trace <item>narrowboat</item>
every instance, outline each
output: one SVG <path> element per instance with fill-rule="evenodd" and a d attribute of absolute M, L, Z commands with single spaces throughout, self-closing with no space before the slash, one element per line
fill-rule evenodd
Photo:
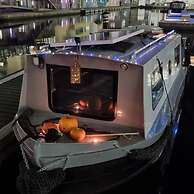
<path fill-rule="evenodd" d="M 170 6 L 168 12 L 165 16 L 164 19 L 159 22 L 159 26 L 164 29 L 169 30 L 177 30 L 181 31 L 188 30 L 186 31 L 191 30 L 192 32 L 194 25 L 194 13 L 186 10 L 186 3 L 182 1 L 174 1 L 170 3 Z"/>
<path fill-rule="evenodd" d="M 168 14 L 169 17 L 174 15 L 175 16 L 180 16 L 185 12 L 186 4 L 185 2 L 181 1 L 175 1 L 171 2 L 169 7 Z"/>
<path fill-rule="evenodd" d="M 58 193 L 57 188 L 63 189 L 63 193 L 100 193 L 108 190 L 133 178 L 160 159 L 167 163 L 166 157 L 170 152 L 181 109 L 180 102 L 183 91 L 187 67 L 185 67 L 184 42 L 181 36 L 173 31 L 158 36 L 142 29 L 134 28 L 119 30 L 109 30 L 98 32 L 82 37 L 77 37 L 66 40 L 62 43 L 53 43 L 49 45 L 42 46 L 37 49 L 33 48 L 31 53 L 26 58 L 19 108 L 12 125 L 15 135 L 19 143 L 25 164 L 18 177 L 20 185 L 20 193 Z"/>

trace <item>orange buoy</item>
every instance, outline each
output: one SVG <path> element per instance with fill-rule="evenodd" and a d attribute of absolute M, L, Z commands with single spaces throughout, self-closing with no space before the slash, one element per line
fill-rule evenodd
<path fill-rule="evenodd" d="M 70 137 L 75 140 L 79 142 L 83 141 L 86 135 L 86 133 L 84 129 L 80 128 L 73 128 L 70 132 Z"/>
<path fill-rule="evenodd" d="M 76 118 L 70 117 L 62 117 L 59 121 L 59 128 L 62 133 L 68 133 L 72 130 L 71 129 L 79 127 L 78 126 L 78 120 Z"/>

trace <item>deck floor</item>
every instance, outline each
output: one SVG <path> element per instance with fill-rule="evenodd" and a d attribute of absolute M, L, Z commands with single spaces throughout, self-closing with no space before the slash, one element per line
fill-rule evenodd
<path fill-rule="evenodd" d="M 0 129 L 11 121 L 15 115 L 18 109 L 19 102 L 21 90 L 22 80 L 23 76 L 22 75 L 4 83 L 0 84 Z"/>

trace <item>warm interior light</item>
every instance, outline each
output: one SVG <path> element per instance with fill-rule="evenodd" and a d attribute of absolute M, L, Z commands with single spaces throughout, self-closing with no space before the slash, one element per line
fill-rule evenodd
<path fill-rule="evenodd" d="M 99 141 L 99 139 L 97 138 L 93 138 L 92 141 L 94 144 L 98 143 Z"/>
<path fill-rule="evenodd" d="M 79 103 L 74 103 L 73 106 L 74 112 L 77 113 L 80 111 L 80 107 Z"/>
<path fill-rule="evenodd" d="M 91 134 L 93 135 L 88 134 L 90 135 L 86 135 L 85 141 L 83 142 L 87 143 L 96 144 L 106 141 L 106 138 L 102 137 L 97 136 L 99 135 Z"/>
<path fill-rule="evenodd" d="M 76 60 L 73 65 L 72 65 L 70 69 L 72 70 L 70 70 L 71 74 L 71 84 L 80 84 L 81 82 L 80 67 L 80 65 L 78 61 Z"/>
<path fill-rule="evenodd" d="M 83 109 L 84 109 L 88 108 L 89 104 L 88 102 L 84 100 L 80 100 L 79 103 L 80 107 Z"/>
<path fill-rule="evenodd" d="M 117 112 L 117 116 L 120 117 L 124 116 L 123 115 L 123 112 L 119 110 Z"/>

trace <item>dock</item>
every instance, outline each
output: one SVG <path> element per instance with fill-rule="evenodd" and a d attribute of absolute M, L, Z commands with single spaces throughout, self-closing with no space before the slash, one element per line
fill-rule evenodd
<path fill-rule="evenodd" d="M 13 174 L 15 170 L 13 165 L 19 157 L 21 158 L 16 138 L 13 131 L 11 127 L 11 123 L 16 113 L 17 113 L 20 97 L 22 83 L 23 73 L 22 71 L 13 74 L 2 79 L 0 79 L 0 129 L 1 133 L 0 138 L 0 169 L 2 173 L 1 172 L 0 180 L 4 179 L 6 174 L 8 170 L 13 169 Z M 11 181 L 15 181 L 13 178 L 9 180 Z"/>
<path fill-rule="evenodd" d="M 13 119 L 16 113 L 17 113 L 20 97 L 22 83 L 23 73 L 24 72 L 20 71 L 15 73 L 0 80 L 0 127 L 1 133 L 0 140 L 1 140 L 9 134 L 11 130 L 9 127 L 7 127 Z"/>

